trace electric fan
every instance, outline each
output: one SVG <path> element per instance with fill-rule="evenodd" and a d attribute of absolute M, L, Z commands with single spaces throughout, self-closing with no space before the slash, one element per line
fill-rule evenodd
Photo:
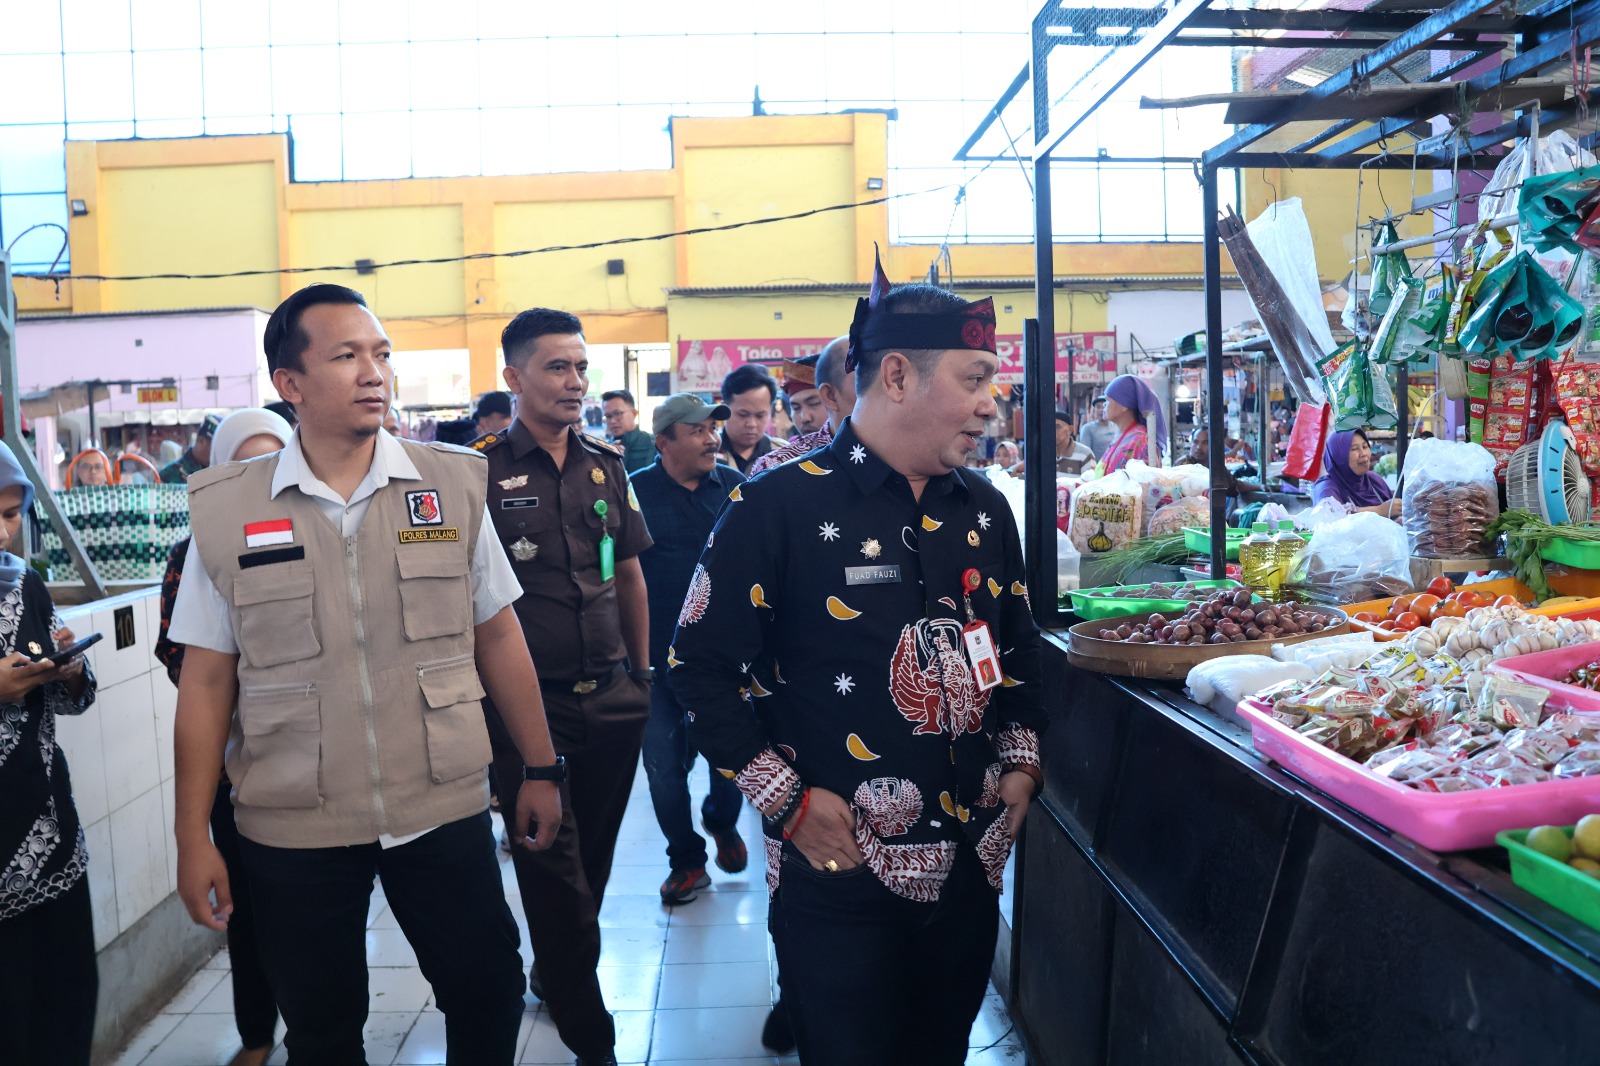
<path fill-rule="evenodd" d="M 1507 500 L 1509 508 L 1526 510 L 1539 515 L 1546 522 L 1553 525 L 1587 522 L 1590 510 L 1591 492 L 1590 481 L 1583 471 L 1573 435 L 1564 422 L 1553 418 L 1547 425 L 1539 440 L 1520 446 L 1510 459 L 1506 471 Z"/>

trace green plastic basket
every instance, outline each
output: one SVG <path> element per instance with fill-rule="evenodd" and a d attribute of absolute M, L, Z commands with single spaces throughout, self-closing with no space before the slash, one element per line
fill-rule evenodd
<path fill-rule="evenodd" d="M 1071 591 L 1065 594 L 1072 600 L 1071 610 L 1082 620 L 1095 620 L 1124 615 L 1179 612 L 1186 609 L 1192 601 L 1167 599 L 1117 596 L 1112 593 L 1138 590 L 1142 586 L 1108 586 L 1094 589 Z M 1191 582 L 1198 587 L 1220 589 L 1241 587 L 1239 582 L 1229 579 L 1211 579 Z"/>
<path fill-rule="evenodd" d="M 1184 527 L 1185 547 L 1192 554 L 1209 555 L 1211 550 L 1211 538 L 1209 529 L 1195 527 Z M 1239 546 L 1250 534 L 1250 530 L 1227 528 L 1226 533 L 1226 560 L 1237 561 L 1239 557 Z"/>
<path fill-rule="evenodd" d="M 1600 880 L 1527 847 L 1524 842 L 1529 829 L 1502 831 L 1496 834 L 1496 842 L 1508 850 L 1513 883 L 1592 928 L 1600 930 Z M 1574 827 L 1562 827 L 1570 839 Z"/>
<path fill-rule="evenodd" d="M 1541 557 L 1546 561 L 1562 564 L 1580 569 L 1600 570 L 1600 542 L 1580 541 L 1556 537 L 1549 540 L 1540 551 Z"/>

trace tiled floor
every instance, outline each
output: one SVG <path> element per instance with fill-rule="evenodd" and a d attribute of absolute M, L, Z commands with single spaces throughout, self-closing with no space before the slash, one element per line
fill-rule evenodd
<path fill-rule="evenodd" d="M 619 1063 L 772 1064 L 798 1062 L 796 1056 L 774 1057 L 760 1045 L 759 1034 L 772 999 L 774 964 L 766 928 L 766 895 L 758 845 L 752 849 L 752 867 L 735 876 L 713 869 L 714 886 L 693 902 L 670 910 L 660 904 L 657 889 L 666 872 L 663 842 L 640 771 L 617 847 L 616 866 L 603 907 L 602 985 L 617 1022 Z M 431 990 L 384 900 L 380 884 L 374 893 L 367 936 L 371 1006 L 366 1029 L 366 1054 L 371 1064 L 433 1064 L 445 1062 L 444 1017 L 433 1006 Z M 115 1061 L 116 1066 L 220 1066 L 240 1047 L 233 1022 L 227 954 L 223 951 L 198 973 Z M 990 994 L 972 1032 L 968 1066 L 1024 1062 L 1001 997 Z M 540 1004 L 530 997 L 518 1042 L 518 1062 L 536 1064 L 573 1062 Z M 528 955 L 526 927 L 509 858 L 501 854 L 502 879 Z M 747 806 L 739 826 L 748 844 L 758 844 L 759 816 Z M 696 800 L 706 792 L 704 763 L 691 782 Z M 280 1046 L 270 1061 L 284 1064 L 287 1056 Z"/>

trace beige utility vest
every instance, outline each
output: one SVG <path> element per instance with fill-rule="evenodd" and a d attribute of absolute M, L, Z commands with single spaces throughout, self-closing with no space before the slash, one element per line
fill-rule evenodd
<path fill-rule="evenodd" d="M 189 481 L 191 523 L 202 564 L 229 608 L 238 649 L 238 700 L 226 753 L 238 828 L 249 839 L 270 846 L 300 848 L 354 845 L 425 830 L 485 810 L 490 746 L 480 701 L 485 694 L 476 669 L 469 569 L 485 506 L 487 466 L 482 456 L 451 445 L 402 443 L 422 479 L 393 479 L 375 494 L 356 535 L 347 539 L 297 487 L 270 496 L 278 455 L 198 472 Z"/>

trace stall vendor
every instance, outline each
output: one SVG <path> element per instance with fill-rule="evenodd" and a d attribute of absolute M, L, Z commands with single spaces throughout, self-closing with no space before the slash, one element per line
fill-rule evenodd
<path fill-rule="evenodd" d="M 1159 458 L 1158 443 L 1166 438 L 1166 425 L 1161 402 L 1148 384 L 1131 375 L 1121 375 L 1110 383 L 1106 390 L 1108 418 L 1116 425 L 1119 435 L 1101 457 L 1105 475 L 1120 470 L 1132 459 L 1143 459 L 1155 465 Z M 1149 436 L 1152 419 L 1157 433 L 1153 441 Z"/>
<path fill-rule="evenodd" d="M 1325 445 L 1323 459 L 1324 474 L 1312 486 L 1313 504 L 1332 497 L 1356 510 L 1374 512 L 1394 519 L 1401 513 L 1401 503 L 1385 480 L 1373 471 L 1373 458 L 1370 443 L 1364 431 L 1359 429 L 1332 434 Z"/>
<path fill-rule="evenodd" d="M 1201 426 L 1194 431 L 1188 456 L 1183 459 L 1186 463 L 1210 467 L 1209 435 L 1207 427 Z M 1226 480 L 1228 496 L 1246 499 L 1251 495 L 1260 491 L 1260 484 L 1241 480 L 1225 467 L 1223 474 Z M 1230 460 L 1225 454 L 1225 462 Z"/>

